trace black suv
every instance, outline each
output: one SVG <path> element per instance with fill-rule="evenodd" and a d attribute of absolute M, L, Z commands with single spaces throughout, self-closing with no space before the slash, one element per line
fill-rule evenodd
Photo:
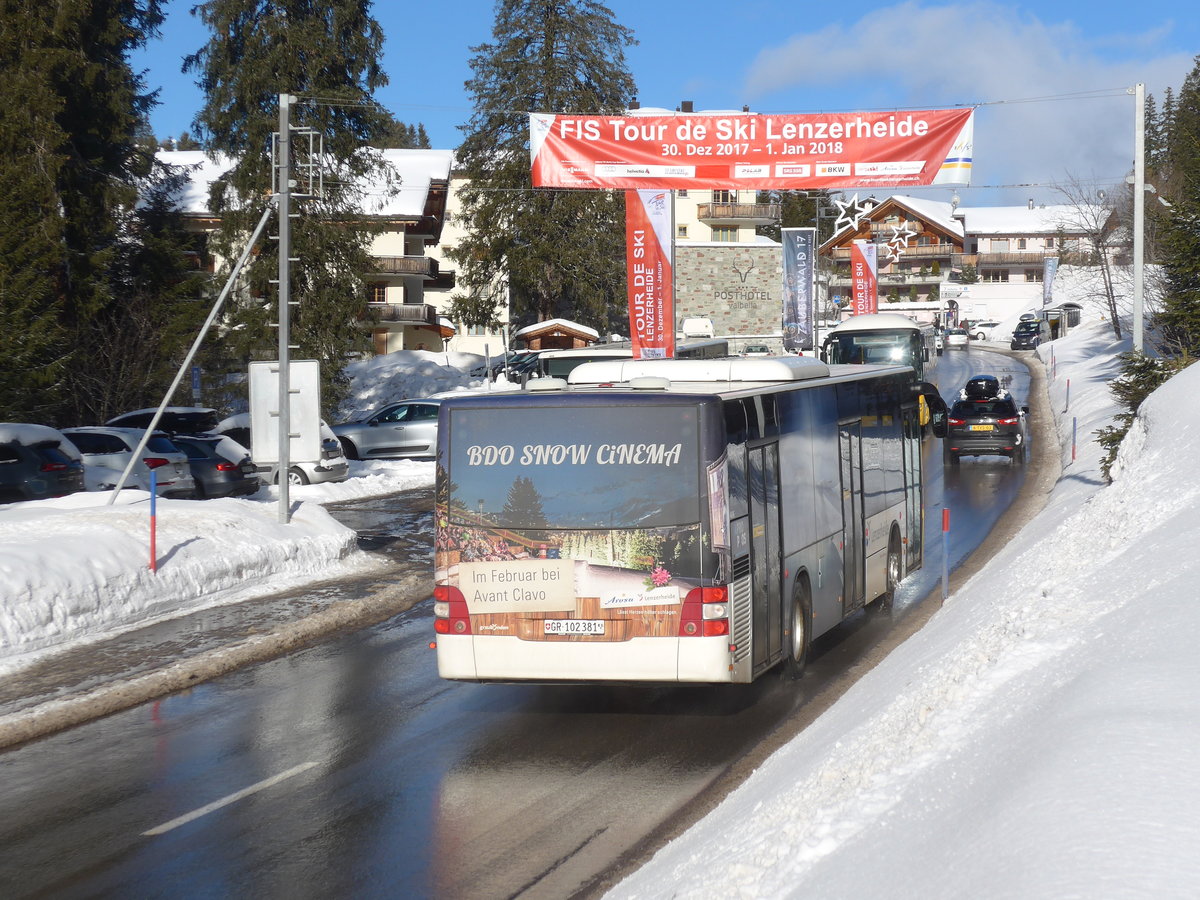
<path fill-rule="evenodd" d="M 999 455 L 1007 456 L 1017 465 L 1025 462 L 1025 415 L 1029 407 L 1018 408 L 1012 398 L 1007 396 L 982 399 L 967 399 L 956 401 L 949 414 L 947 435 L 943 440 L 944 463 L 957 464 L 961 456 Z"/>
<path fill-rule="evenodd" d="M 1010 343 L 1010 350 L 1029 350 L 1036 349 L 1041 343 L 1049 341 L 1051 337 L 1049 325 L 1044 319 L 1021 321 L 1013 333 Z"/>

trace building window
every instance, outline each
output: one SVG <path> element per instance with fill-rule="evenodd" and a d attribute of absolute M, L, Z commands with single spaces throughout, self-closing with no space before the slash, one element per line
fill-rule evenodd
<path fill-rule="evenodd" d="M 1008 239 L 992 239 L 990 243 L 991 252 L 998 253 L 1007 253 L 1009 250 L 1009 243 Z"/>
<path fill-rule="evenodd" d="M 685 223 L 676 227 L 676 237 L 680 239 L 686 239 L 688 236 L 688 227 Z"/>
<path fill-rule="evenodd" d="M 712 235 L 711 240 L 715 242 L 738 242 L 738 230 L 737 226 L 729 225 L 717 225 L 712 227 Z"/>
<path fill-rule="evenodd" d="M 387 284 L 384 282 L 374 282 L 367 285 L 368 299 L 369 303 L 383 303 L 387 302 Z"/>
<path fill-rule="evenodd" d="M 1027 241 L 1025 238 L 1017 239 L 1017 250 L 1025 250 L 1027 247 Z"/>
<path fill-rule="evenodd" d="M 1028 282 L 1043 282 L 1043 269 L 1026 269 L 1024 273 L 1025 281 Z"/>
<path fill-rule="evenodd" d="M 474 325 L 466 327 L 466 334 L 470 336 L 491 336 L 492 332 L 485 326 Z"/>
<path fill-rule="evenodd" d="M 982 269 L 980 272 L 980 281 L 993 283 L 1009 281 L 1009 273 L 1007 269 Z"/>
<path fill-rule="evenodd" d="M 688 189 L 681 189 L 676 192 L 677 197 L 682 198 L 688 198 Z"/>
<path fill-rule="evenodd" d="M 726 190 L 713 190 L 713 203 L 720 203 L 731 204 L 737 202 L 736 191 Z"/>

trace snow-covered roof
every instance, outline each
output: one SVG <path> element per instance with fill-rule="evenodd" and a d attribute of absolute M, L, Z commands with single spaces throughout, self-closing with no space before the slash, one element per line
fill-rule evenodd
<path fill-rule="evenodd" d="M 943 201 L 938 201 L 904 195 L 898 195 L 890 198 L 915 213 L 921 218 L 940 227 L 946 231 L 959 237 L 963 236 L 963 226 L 961 220 L 954 216 L 955 208 L 953 204 Z"/>
<path fill-rule="evenodd" d="M 363 213 L 385 217 L 420 217 L 424 212 L 431 184 L 435 181 L 448 181 L 453 160 L 453 150 L 388 149 L 381 151 L 383 160 L 392 172 L 391 185 L 385 180 L 363 186 Z M 204 151 L 158 151 L 157 158 L 164 163 L 190 169 L 190 178 L 178 199 L 180 211 L 194 215 L 212 215 L 209 206 L 209 193 L 212 183 L 233 166 L 230 157 L 220 154 L 210 158 Z"/>
<path fill-rule="evenodd" d="M 559 318 L 555 318 L 524 327 L 515 332 L 515 337 L 543 331 L 552 328 L 563 328 L 596 338 L 600 337 L 598 332 L 591 328 L 569 320 Z"/>
<path fill-rule="evenodd" d="M 1018 235 L 1053 234 L 1062 229 L 1068 232 L 1081 232 L 1080 222 L 1099 221 L 1099 210 L 1093 207 L 1078 208 L 1072 205 L 1030 206 L 1006 207 L 963 207 L 959 212 L 964 215 L 967 233 L 974 235 Z"/>

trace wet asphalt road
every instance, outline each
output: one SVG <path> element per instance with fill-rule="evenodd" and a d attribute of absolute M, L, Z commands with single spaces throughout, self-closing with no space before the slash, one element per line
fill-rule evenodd
<path fill-rule="evenodd" d="M 816 643 L 809 673 L 796 685 L 768 676 L 753 685 L 724 688 L 553 687 L 449 684 L 436 677 L 429 601 L 372 628 L 356 631 L 0 755 L 0 870 L 5 896 L 264 896 L 559 897 L 595 893 L 708 808 L 773 748 L 796 733 L 938 607 L 942 549 L 939 517 L 943 496 L 951 509 L 950 568 L 965 560 L 1017 493 L 1027 471 L 998 458 L 965 461 L 943 481 L 939 441 L 926 445 L 926 562 L 901 588 L 892 618 L 861 613 Z M 427 491 L 332 508 L 369 547 L 407 565 L 429 565 L 431 495 Z M 1003 355 L 974 350 L 942 357 L 940 383 L 956 385 L 980 371 L 1014 374 L 1013 394 L 1024 401 L 1025 366 Z"/>

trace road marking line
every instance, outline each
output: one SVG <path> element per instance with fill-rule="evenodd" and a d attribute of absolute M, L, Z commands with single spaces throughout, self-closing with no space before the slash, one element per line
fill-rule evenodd
<path fill-rule="evenodd" d="M 304 772 L 318 765 L 314 760 L 292 768 L 275 776 L 257 783 L 144 832 L 141 836 L 154 836 L 162 834 L 188 823 L 207 814 Z"/>

